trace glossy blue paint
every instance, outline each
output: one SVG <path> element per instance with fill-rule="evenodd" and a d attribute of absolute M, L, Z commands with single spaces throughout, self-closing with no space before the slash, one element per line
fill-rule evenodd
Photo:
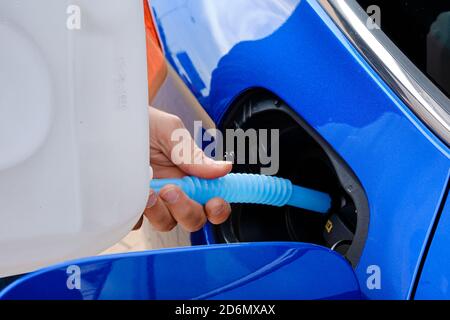
<path fill-rule="evenodd" d="M 151 251 L 129 254 L 98 257 L 76 261 L 48 268 L 24 277 L 7 288 L 0 295 L 1 299 L 149 299 L 336 299 L 360 299 L 359 286 L 351 266 L 340 256 L 334 252 L 318 246 L 296 243 L 260 243 L 254 244 L 220 245 Z M 74 265 L 80 267 L 81 290 L 67 288 L 68 277 L 67 268 Z"/>
<path fill-rule="evenodd" d="M 450 202 L 448 199 L 444 207 L 427 256 L 414 298 L 417 299 L 431 299 L 450 300 L 450 215 Z"/>
<path fill-rule="evenodd" d="M 370 208 L 370 224 L 365 248 L 356 270 L 363 291 L 367 298 L 409 299 L 428 236 L 442 198 L 450 165 L 449 151 L 411 112 L 373 71 L 346 39 L 314 0 L 292 1 L 283 0 L 177 1 L 151 0 L 153 9 L 168 59 L 213 119 L 218 123 L 235 99 L 244 91 L 254 88 L 264 88 L 278 95 L 312 126 L 341 156 L 357 175 L 366 191 Z M 380 266 L 382 274 L 382 290 L 369 290 L 366 286 L 367 268 L 372 265 Z M 181 53 L 188 57 L 191 63 L 187 69 L 176 57 Z M 202 88 L 196 88 L 196 75 L 191 74 L 192 68 L 202 80 Z"/>

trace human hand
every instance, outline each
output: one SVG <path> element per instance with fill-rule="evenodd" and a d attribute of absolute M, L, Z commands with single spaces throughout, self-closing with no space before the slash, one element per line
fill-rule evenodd
<path fill-rule="evenodd" d="M 181 120 L 175 116 L 153 108 L 149 106 L 150 126 L 150 164 L 153 170 L 153 178 L 178 178 L 188 175 L 209 179 L 217 178 L 225 175 L 231 171 L 232 164 L 228 162 L 215 161 L 205 156 L 202 150 L 196 146 L 191 137 L 191 158 L 198 160 L 191 163 L 174 164 L 179 162 L 172 159 L 172 150 L 179 141 L 172 141 L 171 137 L 174 130 L 181 129 L 186 130 Z M 178 224 L 188 231 L 193 232 L 201 229 L 208 219 L 213 224 L 223 223 L 229 216 L 231 212 L 231 206 L 221 198 L 214 198 L 207 202 L 204 207 L 191 199 L 178 187 L 174 185 L 166 185 L 158 194 L 151 190 L 144 214 L 157 231 L 170 231 Z"/>

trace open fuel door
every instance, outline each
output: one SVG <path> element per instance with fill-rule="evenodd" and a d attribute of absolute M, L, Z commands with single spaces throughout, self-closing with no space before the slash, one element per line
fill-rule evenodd
<path fill-rule="evenodd" d="M 306 243 L 246 243 L 242 244 L 202 246 L 151 251 L 119 255 L 95 257 L 71 262 L 44 269 L 23 277 L 4 290 L 0 295 L 1 299 L 356 299 L 360 298 L 359 286 L 351 266 L 342 256 L 326 248 Z"/>

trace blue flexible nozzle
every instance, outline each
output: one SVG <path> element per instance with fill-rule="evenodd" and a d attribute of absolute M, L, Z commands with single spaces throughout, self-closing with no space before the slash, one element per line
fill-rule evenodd
<path fill-rule="evenodd" d="M 151 181 L 150 187 L 158 193 L 165 185 L 171 184 L 179 186 L 190 198 L 202 204 L 215 197 L 220 197 L 230 203 L 248 203 L 278 206 L 288 205 L 321 213 L 325 213 L 331 208 L 331 199 L 329 195 L 325 193 L 294 185 L 288 180 L 283 178 L 252 174 L 229 174 L 223 177 L 215 179 L 202 179 L 195 177 L 188 176 L 180 179 L 155 179 Z"/>

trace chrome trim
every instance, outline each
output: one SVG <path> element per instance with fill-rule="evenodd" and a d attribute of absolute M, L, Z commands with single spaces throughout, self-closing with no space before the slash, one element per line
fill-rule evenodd
<path fill-rule="evenodd" d="M 410 61 L 380 29 L 369 29 L 366 24 L 368 15 L 355 0 L 317 0 L 322 7 L 351 43 L 389 86 L 418 117 L 439 137 L 450 147 L 450 100 Z"/>

